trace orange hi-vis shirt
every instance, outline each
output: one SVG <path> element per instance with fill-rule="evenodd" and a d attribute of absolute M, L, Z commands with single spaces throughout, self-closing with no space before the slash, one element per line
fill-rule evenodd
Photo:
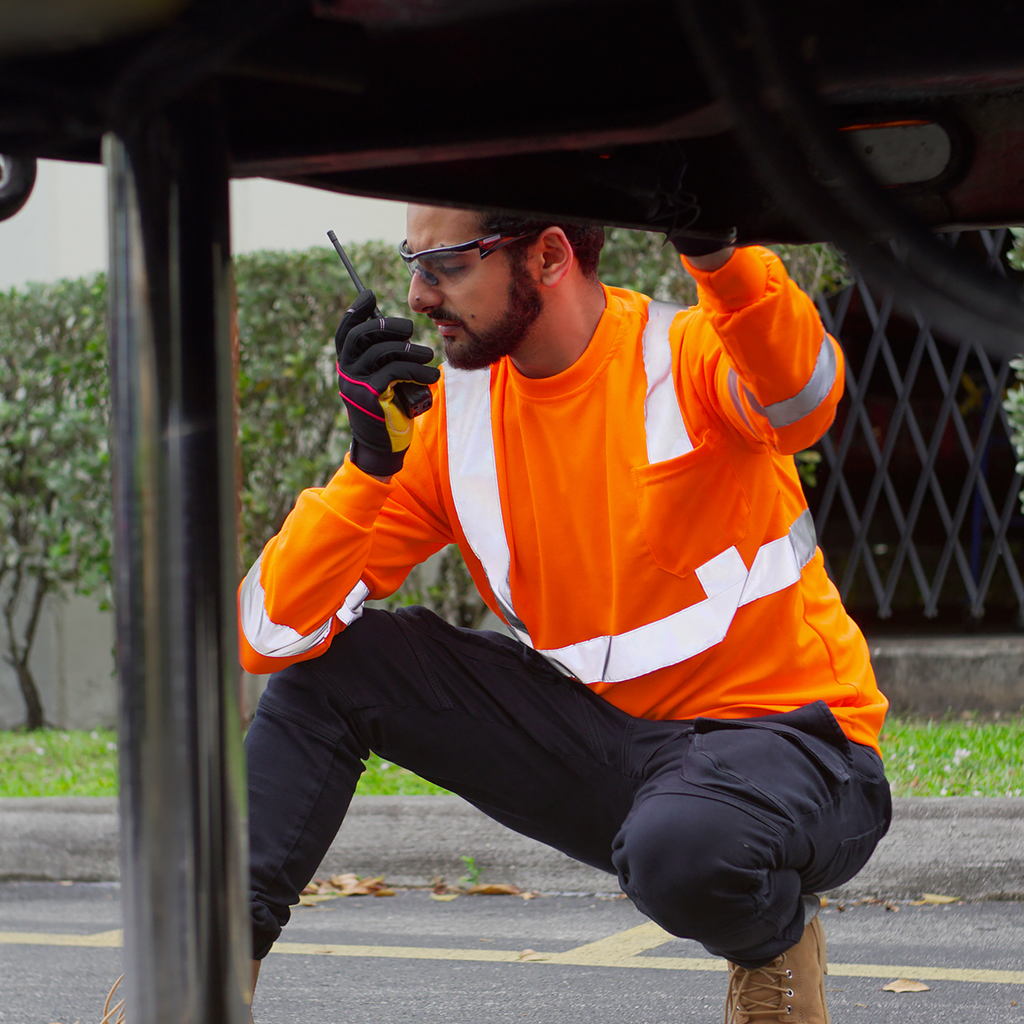
<path fill-rule="evenodd" d="M 481 372 L 445 368 L 430 411 L 416 420 L 416 436 L 401 471 L 386 485 L 346 461 L 326 487 L 303 491 L 277 537 L 271 539 L 239 589 L 242 664 L 251 672 L 271 672 L 325 652 L 335 634 L 360 615 L 364 601 L 394 593 L 413 566 L 454 540 L 486 602 L 518 636 L 627 713 L 652 719 L 737 718 L 789 711 L 816 700 L 825 700 L 849 739 L 875 748 L 887 705 L 875 684 L 866 644 L 827 576 L 792 455 L 814 443 L 831 424 L 842 389 L 844 359 L 807 296 L 790 281 L 780 260 L 765 248 L 739 248 L 723 268 L 708 273 L 686 266 L 698 282 L 700 304 L 686 311 L 626 290 L 605 287 L 606 308 L 588 348 L 570 368 L 550 378 L 523 378 L 508 358 Z"/>

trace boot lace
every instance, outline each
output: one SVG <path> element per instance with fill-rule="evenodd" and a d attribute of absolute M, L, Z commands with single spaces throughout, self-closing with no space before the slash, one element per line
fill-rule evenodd
<path fill-rule="evenodd" d="M 773 1017 L 777 1020 L 792 1012 L 792 1000 L 794 996 L 792 985 L 793 971 L 785 967 L 786 954 L 782 954 L 768 964 L 756 969 L 746 969 L 729 963 L 729 985 L 726 1003 L 725 1024 L 745 1024 Z"/>
<path fill-rule="evenodd" d="M 114 1002 L 115 995 L 123 978 L 123 973 L 113 984 L 107 997 L 104 1006 L 104 1014 L 99 1023 L 100 1024 L 123 1024 L 124 1020 L 124 999 Z"/>

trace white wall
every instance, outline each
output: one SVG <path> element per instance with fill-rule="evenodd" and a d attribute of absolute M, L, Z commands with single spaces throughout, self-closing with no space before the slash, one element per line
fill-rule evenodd
<path fill-rule="evenodd" d="M 330 246 L 325 232 L 332 228 L 343 243 L 381 239 L 396 246 L 405 238 L 405 204 L 350 196 L 264 179 L 245 179 L 231 182 L 232 247 L 235 252 L 247 252 L 262 249 L 304 249 L 316 245 Z"/>
<path fill-rule="evenodd" d="M 96 600 L 67 592 L 51 595 L 46 599 L 31 657 L 30 664 L 39 692 L 47 723 L 60 728 L 87 729 L 116 724 L 117 710 L 113 656 L 114 634 L 113 613 L 99 610 Z M 0 659 L 0 728 L 10 728 L 24 722 L 25 706 L 14 670 Z"/>
<path fill-rule="evenodd" d="M 13 217 L 0 223 L 0 289 L 6 290 L 30 281 L 51 281 L 66 277 L 78 277 L 107 267 L 106 172 L 102 167 L 53 161 L 40 161 L 35 189 L 25 206 Z"/>
<path fill-rule="evenodd" d="M 0 222 L 0 289 L 4 290 L 33 281 L 49 281 L 92 273 L 107 268 L 106 172 L 101 166 L 40 160 L 36 185 L 25 207 L 11 219 Z M 232 247 L 237 253 L 263 249 L 304 249 L 314 245 L 329 245 L 325 232 L 332 227 L 343 243 L 380 239 L 397 246 L 405 236 L 405 204 L 355 197 L 263 179 L 245 179 L 231 182 Z"/>

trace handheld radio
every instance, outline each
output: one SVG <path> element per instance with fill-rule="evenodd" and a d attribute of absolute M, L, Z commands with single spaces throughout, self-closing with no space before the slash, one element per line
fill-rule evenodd
<path fill-rule="evenodd" d="M 420 384 L 406 381 L 395 384 L 395 392 L 407 416 L 411 419 L 429 410 L 432 405 L 432 395 L 428 388 Z M 337 238 L 333 230 L 328 230 L 327 234 L 339 255 L 347 271 L 358 294 L 363 291 L 364 287 L 354 267 Z M 379 308 L 375 308 L 374 317 L 383 318 L 383 314 Z"/>

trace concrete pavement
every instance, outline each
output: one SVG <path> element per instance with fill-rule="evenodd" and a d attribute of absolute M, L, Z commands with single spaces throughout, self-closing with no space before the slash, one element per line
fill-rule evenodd
<path fill-rule="evenodd" d="M 386 899 L 349 898 L 298 908 L 262 969 L 254 1007 L 257 1024 L 516 1024 L 713 1024 L 722 1020 L 726 966 L 693 941 L 674 938 L 647 920 L 625 898 L 556 896 L 527 900 L 511 897 L 466 896 L 439 903 L 426 891 L 414 889 Z M 1021 959 L 1021 904 L 992 901 L 939 906 L 831 904 L 821 912 L 830 950 L 826 990 L 833 1021 L 860 1024 L 1024 1024 L 1024 971 Z M 96 1024 L 109 983 L 122 971 L 120 890 L 115 883 L 74 884 L 0 882 L 0 1023 L 5 1024 Z M 920 990 L 897 995 L 883 987 L 899 978 L 918 980 Z"/>
<path fill-rule="evenodd" d="M 502 881 L 547 893 L 615 893 L 615 879 L 502 827 L 456 797 L 358 797 L 324 862 L 320 873 L 384 874 L 394 886 L 423 886 L 439 875 L 453 882 L 466 872 L 462 856 L 471 856 L 485 881 Z M 832 895 L 851 899 L 873 896 L 896 899 L 914 898 L 923 892 L 948 893 L 966 899 L 1024 899 L 1024 798 L 945 798 L 897 798 L 893 827 L 864 871 Z M 119 835 L 116 800 L 101 798 L 50 798 L 42 799 L 0 799 L 0 880 L 101 881 L 117 879 Z"/>

